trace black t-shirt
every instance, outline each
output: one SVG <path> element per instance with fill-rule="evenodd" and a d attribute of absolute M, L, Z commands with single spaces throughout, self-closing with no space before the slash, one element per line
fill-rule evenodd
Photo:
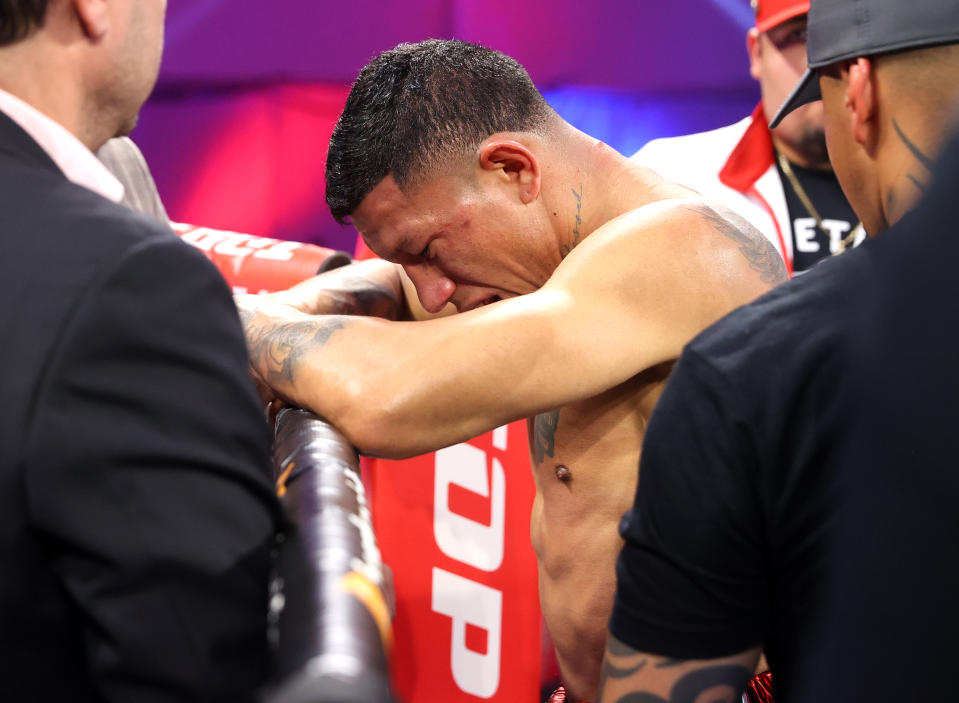
<path fill-rule="evenodd" d="M 824 171 L 804 168 L 795 164 L 790 164 L 792 172 L 822 220 L 823 228 L 819 227 L 815 218 L 805 206 L 796 192 L 791 182 L 777 162 L 777 168 L 783 188 L 789 215 L 792 243 L 794 274 L 801 274 L 818 262 L 838 252 L 844 239 L 858 226 L 859 220 L 847 200 L 833 171 Z M 865 233 L 860 227 L 850 246 L 858 245 L 865 240 Z"/>
<path fill-rule="evenodd" d="M 842 501 L 828 589 L 828 635 L 811 656 L 810 676 L 801 682 L 802 701 L 954 701 L 956 636 L 959 631 L 959 565 L 955 556 L 959 537 L 959 278 L 955 270 L 959 255 L 959 200 L 954 196 L 959 179 L 959 140 L 955 140 L 934 177 L 934 186 L 915 214 L 878 238 L 869 256 L 879 283 L 876 294 L 859 303 L 851 334 L 854 366 L 849 373 L 859 412 L 840 459 Z"/>
<path fill-rule="evenodd" d="M 952 675 L 955 632 L 959 631 L 959 571 L 954 556 L 959 530 L 959 283 L 952 269 L 959 253 L 954 224 L 959 212 L 953 193 L 959 178 L 959 142 L 951 164 L 922 210 L 858 249 L 826 262 L 730 315 L 697 337 L 685 350 L 651 418 L 644 444 L 636 502 L 620 524 L 625 545 L 617 564 L 618 587 L 609 629 L 617 638 L 639 651 L 683 659 L 712 659 L 764 645 L 774 676 L 778 702 L 836 700 L 948 700 L 955 696 Z"/>
<path fill-rule="evenodd" d="M 706 330 L 687 346 L 650 420 L 642 455 L 640 487 L 635 508 L 624 516 L 620 530 L 626 542 L 616 570 L 619 584 L 610 628 L 615 637 L 639 650 L 679 658 L 716 658 L 764 645 L 778 686 L 790 679 L 805 638 L 796 634 L 814 627 L 808 613 L 819 596 L 822 553 L 818 539 L 828 527 L 833 498 L 823 478 L 834 471 L 834 445 L 850 419 L 843 395 L 842 350 L 834 342 L 850 324 L 850 302 L 863 285 L 852 260 L 861 250 L 825 262 Z"/>

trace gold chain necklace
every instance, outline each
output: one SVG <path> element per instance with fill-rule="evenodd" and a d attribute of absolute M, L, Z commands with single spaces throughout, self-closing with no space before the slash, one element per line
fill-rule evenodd
<path fill-rule="evenodd" d="M 808 213 L 815 221 L 820 232 L 829 239 L 830 235 L 825 228 L 821 217 L 811 200 L 794 173 L 789 162 L 781 153 L 777 152 L 779 166 L 789 181 L 795 193 Z M 861 221 L 840 241 L 839 246 L 834 255 L 840 255 L 855 242 L 862 228 Z"/>

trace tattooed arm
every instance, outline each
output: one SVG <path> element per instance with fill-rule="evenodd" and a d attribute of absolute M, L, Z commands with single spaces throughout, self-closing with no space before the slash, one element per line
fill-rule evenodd
<path fill-rule="evenodd" d="M 676 201 L 648 206 L 611 221 L 582 240 L 566 257 L 541 290 L 449 317 L 414 322 L 345 315 L 312 316 L 272 301 L 238 298 L 256 377 L 284 400 L 327 417 L 361 452 L 396 458 L 418 454 L 459 442 L 514 420 L 549 411 L 597 395 L 654 366 L 672 361 L 693 336 L 730 310 L 755 298 L 784 276 L 783 266 L 769 243 L 758 233 L 738 230 L 700 201 Z"/>
<path fill-rule="evenodd" d="M 300 320 L 294 313 L 313 315 L 369 316 L 393 320 L 421 320 L 450 314 L 450 309 L 437 314 L 427 313 L 420 304 L 410 280 L 398 265 L 382 260 L 375 259 L 356 263 L 312 277 L 284 291 L 261 295 L 238 294 L 235 298 L 251 354 L 251 371 L 263 401 L 270 401 L 278 397 L 271 385 L 266 379 L 270 376 L 262 365 L 270 358 L 275 358 L 279 348 L 289 348 L 292 341 L 289 324 L 277 331 L 275 336 L 285 338 L 276 342 L 277 348 L 267 350 L 262 319 L 258 326 L 250 326 L 258 310 L 271 310 L 276 317 L 290 316 Z M 323 321 L 317 320 L 307 326 L 324 326 Z M 258 370 L 257 361 L 262 368 Z"/>
<path fill-rule="evenodd" d="M 608 640 L 597 703 L 693 703 L 700 701 L 732 703 L 739 700 L 759 658 L 760 650 L 756 648 L 732 656 L 709 660 L 688 660 L 674 659 L 638 652 L 610 635 Z"/>

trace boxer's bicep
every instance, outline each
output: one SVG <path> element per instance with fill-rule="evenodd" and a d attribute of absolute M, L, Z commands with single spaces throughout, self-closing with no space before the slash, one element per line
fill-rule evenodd
<path fill-rule="evenodd" d="M 644 218 L 638 222 L 627 222 L 629 227 L 605 228 L 594 233 L 565 259 L 543 290 L 562 294 L 571 301 L 563 322 L 574 345 L 578 338 L 583 344 L 572 352 L 585 367 L 621 369 L 620 382 L 648 368 L 676 358 L 685 344 L 705 326 L 703 306 L 713 304 L 714 299 L 700 293 L 706 286 L 701 272 L 669 243 L 652 231 Z"/>

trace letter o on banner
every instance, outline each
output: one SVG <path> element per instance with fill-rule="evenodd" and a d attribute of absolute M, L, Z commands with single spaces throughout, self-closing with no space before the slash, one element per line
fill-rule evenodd
<path fill-rule="evenodd" d="M 492 572 L 500 568 L 503 560 L 505 537 L 505 473 L 499 460 L 493 459 L 490 473 L 487 469 L 487 453 L 466 443 L 440 450 L 436 454 L 434 535 L 437 545 L 448 557 L 482 570 Z M 485 525 L 455 513 L 449 507 L 449 491 L 453 484 L 490 500 L 491 524 Z"/>

